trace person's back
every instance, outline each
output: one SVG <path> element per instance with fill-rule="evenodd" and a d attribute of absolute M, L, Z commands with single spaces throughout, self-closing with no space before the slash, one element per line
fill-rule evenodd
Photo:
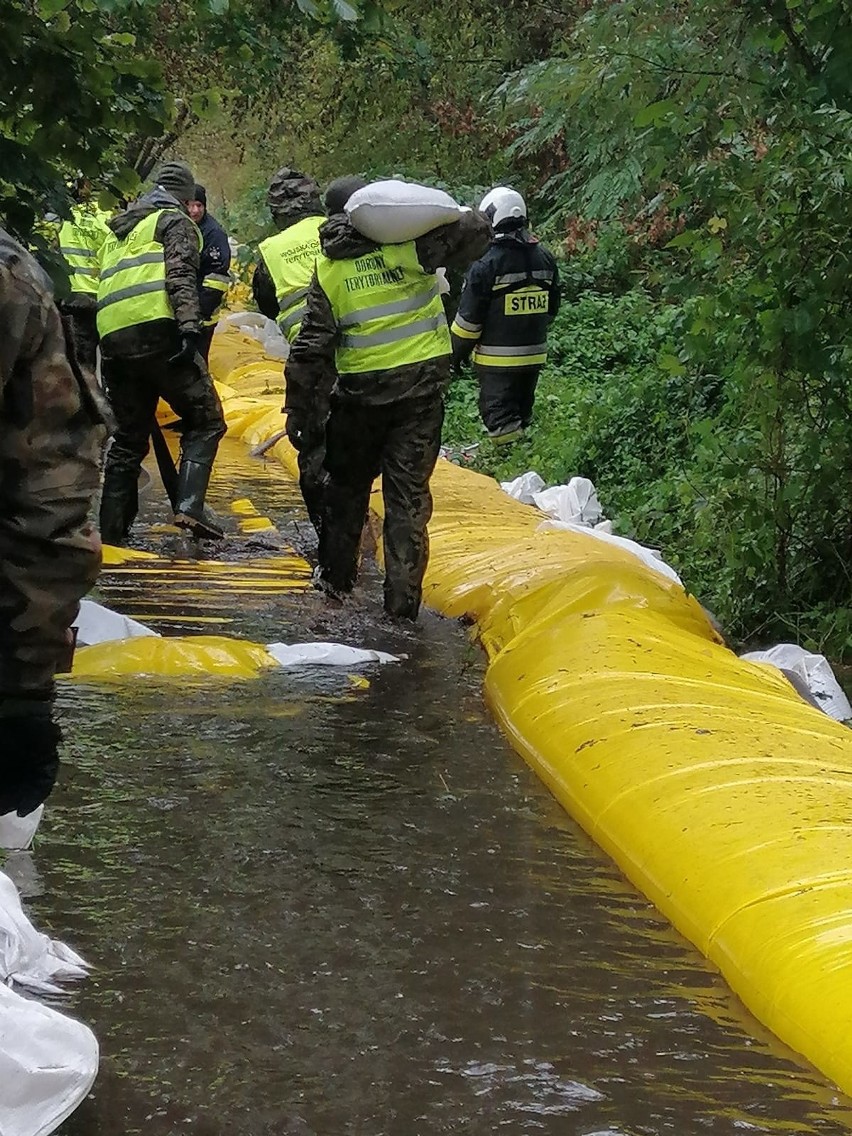
<path fill-rule="evenodd" d="M 298 449 L 305 435 L 325 421 L 326 407 L 330 407 L 325 434 L 327 484 L 324 495 L 319 551 L 319 583 L 337 596 L 349 592 L 355 583 L 360 540 L 373 480 L 381 472 L 384 501 L 385 608 L 393 616 L 414 619 L 418 613 L 428 552 L 426 528 L 433 507 L 428 483 L 438 455 L 443 419 L 443 392 L 450 375 L 450 339 L 436 274 L 439 265 L 464 267 L 483 250 L 491 232 L 482 216 L 469 212 L 461 220 L 409 243 L 381 246 L 359 234 L 343 214 L 334 214 L 320 232 L 322 251 L 307 300 L 307 311 L 287 366 L 288 434 Z"/>
<path fill-rule="evenodd" d="M 305 300 L 313 273 L 315 260 L 320 253 L 319 230 L 326 218 L 320 197 L 319 185 L 310 176 L 288 167 L 282 167 L 271 180 L 266 202 L 279 231 L 258 245 L 259 259 L 252 282 L 254 297 L 260 311 L 269 318 L 275 319 L 283 335 L 292 343 L 297 337 L 305 311 Z"/>
<path fill-rule="evenodd" d="M 59 250 L 68 267 L 70 295 L 60 305 L 62 311 L 70 318 L 76 353 L 80 362 L 91 370 L 95 370 L 98 341 L 96 322 L 100 251 L 109 233 L 108 216 L 91 200 L 81 200 L 71 208 L 72 217 L 61 223 L 58 234 Z"/>
<path fill-rule="evenodd" d="M 100 250 L 108 234 L 108 215 L 92 203 L 79 203 L 72 206 L 71 217 L 62 222 L 59 231 L 60 252 L 67 263 L 70 275 L 69 285 L 72 294 L 96 297 L 98 288 Z"/>
<path fill-rule="evenodd" d="M 121 545 L 129 532 L 138 509 L 137 480 L 155 422 L 156 407 L 161 396 L 176 412 L 182 421 L 180 468 L 172 502 L 175 524 L 200 538 L 220 539 L 223 533 L 204 516 L 204 502 L 212 466 L 225 425 L 221 406 L 200 351 L 200 306 L 198 288 L 201 235 L 186 211 L 195 191 L 195 178 L 183 163 L 172 162 L 160 168 L 155 186 L 110 223 L 110 235 L 102 249 L 97 321 L 103 358 L 103 378 L 117 421 L 116 435 L 107 457 L 99 523 L 105 542 Z"/>
<path fill-rule="evenodd" d="M 559 307 L 558 269 L 551 253 L 528 231 L 525 202 L 514 190 L 495 190 L 482 201 L 483 212 L 491 212 L 496 236 L 486 254 L 469 269 L 452 329 L 454 357 L 458 363 L 471 355 L 480 387 L 480 414 L 490 435 L 497 440 L 512 438 L 530 424 L 538 378 L 547 356 L 547 330 Z"/>
<path fill-rule="evenodd" d="M 134 359 L 165 354 L 180 350 L 182 335 L 198 335 L 200 316 L 197 282 L 201 242 L 200 234 L 173 193 L 158 184 L 109 222 L 110 233 L 101 250 L 101 274 L 98 298 L 98 326 L 103 354 L 109 358 Z"/>
<path fill-rule="evenodd" d="M 53 298 L 49 280 L 26 250 L 0 228 L 0 458 L 0 720 L 3 743 L 0 747 L 0 814 L 14 808 L 26 813 L 48 794 L 56 772 L 58 732 L 49 717 L 54 674 L 68 667 L 71 625 L 77 613 L 79 600 L 96 580 L 100 564 L 100 543 L 87 517 L 99 484 L 100 463 L 109 413 L 91 374 L 78 366 Z"/>

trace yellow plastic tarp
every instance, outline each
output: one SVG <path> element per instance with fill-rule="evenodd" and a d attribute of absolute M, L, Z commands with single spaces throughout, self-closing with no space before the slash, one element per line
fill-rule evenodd
<path fill-rule="evenodd" d="M 712 959 L 755 1015 L 849 1093 L 852 1088 L 852 732 L 802 702 L 776 670 L 738 660 L 718 639 L 699 606 L 680 586 L 650 569 L 630 553 L 587 535 L 547 528 L 540 513 L 507 497 L 492 480 L 440 461 L 433 482 L 435 501 L 425 599 L 442 613 L 474 618 L 490 658 L 485 687 L 490 705 L 514 745 L 566 807 L 678 929 Z M 252 354 L 226 334 L 214 341 L 213 369 L 218 379 L 232 382 L 233 358 L 240 358 L 238 382 L 267 383 L 281 366 L 254 353 L 257 369 L 244 369 Z M 281 419 L 267 412 L 251 424 L 251 445 L 273 435 Z M 296 456 L 285 442 L 271 451 L 293 472 Z"/>
<path fill-rule="evenodd" d="M 261 671 L 278 665 L 263 645 L 220 636 L 161 637 L 144 637 L 106 642 L 78 649 L 75 655 L 71 677 L 78 680 L 122 680 L 132 676 L 146 676 L 164 678 L 185 678 L 200 677 L 220 679 L 247 679 L 256 677 Z"/>

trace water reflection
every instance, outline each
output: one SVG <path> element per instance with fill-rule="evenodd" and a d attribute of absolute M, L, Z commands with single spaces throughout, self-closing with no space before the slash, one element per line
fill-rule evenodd
<path fill-rule="evenodd" d="M 719 978 L 631 888 L 560 809 L 498 734 L 481 704 L 481 663 L 462 629 L 432 617 L 412 636 L 384 626 L 370 599 L 339 614 L 312 596 L 252 605 L 243 627 L 239 605 L 228 607 L 240 633 L 264 640 L 327 636 L 408 654 L 405 664 L 373 672 L 367 690 L 332 672 L 279 672 L 247 684 L 63 688 L 60 710 L 68 717 L 72 751 L 35 855 L 42 890 L 29 904 L 41 926 L 70 940 L 98 969 L 71 997 L 72 1009 L 95 1027 L 105 1056 L 94 1095 L 62 1129 L 67 1136 L 270 1134 L 388 1136 L 496 1132 L 586 1136 L 650 1136 L 748 1132 L 842 1133 L 852 1127 L 851 1108 L 742 1012 Z M 284 528 L 290 504 L 277 472 L 244 462 L 237 487 Z"/>

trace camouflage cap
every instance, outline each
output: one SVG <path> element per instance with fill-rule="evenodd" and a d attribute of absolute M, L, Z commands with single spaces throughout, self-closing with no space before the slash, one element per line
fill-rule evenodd
<path fill-rule="evenodd" d="M 182 162 L 176 161 L 163 164 L 158 171 L 155 178 L 155 183 L 181 201 L 186 202 L 194 199 L 195 189 L 195 178 L 188 165 Z"/>
<path fill-rule="evenodd" d="M 315 179 L 297 170 L 284 166 L 272 177 L 267 196 L 267 203 L 274 220 L 290 220 L 294 214 L 315 212 L 323 213 L 319 187 Z"/>

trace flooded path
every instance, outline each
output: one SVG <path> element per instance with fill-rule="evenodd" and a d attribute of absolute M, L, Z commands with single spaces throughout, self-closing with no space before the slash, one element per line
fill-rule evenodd
<path fill-rule="evenodd" d="M 483 660 L 463 627 L 427 614 L 413 633 L 385 625 L 375 599 L 363 594 L 339 612 L 313 592 L 236 592 L 210 579 L 192 595 L 179 595 L 181 568 L 167 578 L 107 575 L 102 597 L 166 633 L 218 631 L 263 642 L 327 638 L 406 654 L 402 664 L 368 672 L 369 686 L 342 672 L 282 671 L 252 682 L 63 686 L 59 704 L 70 744 L 63 777 L 46 817 L 32 863 L 17 863 L 38 926 L 68 940 L 98 967 L 73 994 L 69 1007 L 93 1027 L 102 1044 L 102 1068 L 92 1096 L 61 1130 L 67 1136 L 194 1133 L 206 1136 L 424 1136 L 438 1134 L 542 1133 L 551 1136 L 685 1136 L 747 1132 L 840 1134 L 852 1130 L 852 1105 L 794 1059 L 740 1008 L 715 973 L 633 889 L 564 813 L 500 735 L 481 702 Z M 232 498 L 248 496 L 287 538 L 304 522 L 294 488 L 277 465 L 260 463 L 229 443 L 212 501 L 224 516 Z M 260 534 L 230 541 L 238 557 L 276 555 Z M 145 517 L 164 515 L 152 486 Z M 378 597 L 375 575 L 365 589 Z"/>

